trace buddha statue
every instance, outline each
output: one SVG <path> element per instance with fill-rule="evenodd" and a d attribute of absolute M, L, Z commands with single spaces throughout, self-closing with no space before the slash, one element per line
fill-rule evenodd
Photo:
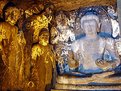
<path fill-rule="evenodd" d="M 82 17 L 80 21 L 81 25 L 81 27 L 85 33 L 85 37 L 79 39 L 74 42 L 71 47 L 72 47 L 72 51 L 73 51 L 75 56 L 74 56 L 77 61 L 78 59 L 79 63 L 78 72 L 87 74 L 94 73 L 98 73 L 106 71 L 112 70 L 117 66 L 120 64 L 120 60 L 114 45 L 115 45 L 115 40 L 111 38 L 103 38 L 96 33 L 100 31 L 100 28 L 99 30 L 100 24 L 99 17 L 95 15 L 91 14 L 90 15 L 86 15 Z"/>
<path fill-rule="evenodd" d="M 105 38 L 98 34 L 97 32 L 100 32 L 100 21 L 98 16 L 93 14 L 85 14 L 80 20 L 81 27 L 83 30 L 85 34 L 85 36 L 78 39 L 74 41 L 71 45 L 71 50 L 68 50 L 67 62 L 65 63 L 61 62 L 62 66 L 62 67 L 66 66 L 63 69 L 63 73 L 61 75 L 59 74 L 56 79 L 57 85 L 57 89 L 60 84 L 66 84 L 70 85 L 70 84 L 74 85 L 81 84 L 93 84 L 93 82 L 96 83 L 117 83 L 117 81 L 115 77 L 114 78 L 112 77 L 110 78 L 111 75 L 115 75 L 116 71 L 116 70 L 119 66 L 120 69 L 120 61 L 118 53 L 116 50 L 116 45 L 118 46 L 118 42 L 115 44 L 116 41 L 112 38 Z"/>

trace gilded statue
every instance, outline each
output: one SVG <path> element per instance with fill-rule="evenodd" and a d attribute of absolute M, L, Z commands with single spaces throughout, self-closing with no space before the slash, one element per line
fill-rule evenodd
<path fill-rule="evenodd" d="M 4 75 L 3 82 L 2 90 L 3 89 L 14 89 L 21 88 L 22 86 L 21 81 L 23 81 L 24 77 L 23 79 L 24 71 L 23 73 L 24 66 L 23 68 L 24 64 L 25 63 L 21 63 L 25 60 L 23 58 L 24 53 L 23 55 L 24 46 L 26 43 L 25 39 L 24 38 L 24 34 L 21 32 L 23 31 L 19 32 L 18 33 L 18 29 L 15 25 L 18 19 L 20 18 L 21 14 L 20 10 L 14 6 L 10 6 L 12 7 L 8 7 L 5 11 L 5 22 L 1 22 L 0 25 L 0 40 L 2 55 L 2 59 L 4 63 L 4 64 L 6 67 L 6 71 Z"/>
<path fill-rule="evenodd" d="M 51 85 L 52 78 L 52 74 L 53 70 L 55 67 L 55 60 L 54 53 L 52 49 L 52 47 L 49 43 L 49 31 L 46 29 L 42 29 L 40 33 L 39 34 L 39 43 L 34 45 L 33 44 L 32 51 L 32 55 L 31 55 L 33 60 L 32 61 L 33 69 L 32 73 L 33 77 L 32 75 L 32 80 L 37 90 L 38 89 L 42 91 L 45 91 L 45 88 L 48 84 L 48 86 Z"/>
<path fill-rule="evenodd" d="M 75 55 L 75 60 L 76 58 L 79 62 L 78 72 L 87 73 L 85 74 L 92 73 L 98 73 L 106 71 L 112 70 L 120 64 L 120 60 L 115 47 L 115 40 L 111 38 L 103 38 L 96 33 L 100 31 L 100 28 L 99 30 L 100 24 L 99 17 L 95 15 L 91 14 L 90 15 L 86 15 L 82 17 L 80 21 L 81 25 L 81 27 L 85 33 L 85 37 L 79 39 L 75 41 L 72 45 L 72 49 Z"/>

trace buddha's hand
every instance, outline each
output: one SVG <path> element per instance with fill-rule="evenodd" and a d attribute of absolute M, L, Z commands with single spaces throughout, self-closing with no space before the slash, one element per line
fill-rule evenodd
<path fill-rule="evenodd" d="M 115 61 L 111 61 L 99 59 L 98 58 L 95 62 L 97 66 L 104 70 L 104 71 L 115 68 L 116 66 L 116 62 Z"/>

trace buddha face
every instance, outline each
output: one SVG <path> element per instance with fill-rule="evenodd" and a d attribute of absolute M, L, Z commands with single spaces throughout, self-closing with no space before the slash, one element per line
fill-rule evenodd
<path fill-rule="evenodd" d="M 94 15 L 85 15 L 87 16 L 83 16 L 80 22 L 81 22 L 81 27 L 84 31 L 86 35 L 95 35 L 98 31 L 99 33 L 99 27 L 100 25 L 98 16 Z"/>
<path fill-rule="evenodd" d="M 5 12 L 5 18 L 6 22 L 10 23 L 11 25 L 15 25 L 17 21 L 20 17 L 20 10 L 15 7 L 9 7 Z"/>
<path fill-rule="evenodd" d="M 87 36 L 88 35 L 92 35 L 96 33 L 97 33 L 97 26 L 98 26 L 96 21 L 94 20 L 87 20 L 85 21 L 84 21 L 83 25 L 83 29 Z"/>
<path fill-rule="evenodd" d="M 39 37 L 39 44 L 44 45 L 42 46 L 47 46 L 49 42 L 49 32 L 47 31 L 45 31 L 41 33 Z"/>

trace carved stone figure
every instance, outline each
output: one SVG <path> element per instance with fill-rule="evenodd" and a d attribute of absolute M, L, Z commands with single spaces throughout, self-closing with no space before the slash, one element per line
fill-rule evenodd
<path fill-rule="evenodd" d="M 52 46 L 49 45 L 49 31 L 46 29 L 42 29 L 39 35 L 39 44 L 35 44 L 32 48 L 32 55 L 31 55 L 33 60 L 32 61 L 33 68 L 32 75 L 32 80 L 34 84 L 36 89 L 43 91 L 44 91 L 46 86 L 47 88 L 50 84 L 51 87 L 52 73 L 53 68 L 55 68 L 55 61 L 54 54 L 52 50 Z"/>
<path fill-rule="evenodd" d="M 81 22 L 81 26 L 84 31 L 86 35 L 85 37 L 81 38 L 80 39 L 75 41 L 72 45 L 72 49 L 75 55 L 75 58 L 79 61 L 79 65 L 78 70 L 79 72 L 88 73 L 86 74 L 91 73 L 97 73 L 109 70 L 113 70 L 114 68 L 120 64 L 120 61 L 118 56 L 114 45 L 115 45 L 115 41 L 113 39 L 109 38 L 105 39 L 101 37 L 98 34 L 97 36 L 97 31 L 99 31 L 99 28 L 100 24 L 98 16 L 94 15 L 86 15 L 82 17 L 80 21 Z"/>
<path fill-rule="evenodd" d="M 2 59 L 4 63 L 5 66 L 6 64 L 6 71 L 4 75 L 3 84 L 2 89 L 13 89 L 22 88 L 23 84 L 21 84 L 23 80 L 24 79 L 25 81 L 24 76 L 23 78 L 24 73 L 22 69 L 24 69 L 24 65 L 23 61 L 24 61 L 23 57 L 24 53 L 23 55 L 24 46 L 26 43 L 25 39 L 24 38 L 24 34 L 22 33 L 18 33 L 18 29 L 15 25 L 17 21 L 20 17 L 21 14 L 20 13 L 19 9 L 18 9 L 15 7 L 8 7 L 5 12 L 5 21 L 7 22 L 1 22 L 0 25 L 0 30 L 1 34 L 0 35 L 1 39 L 0 44 L 1 42 L 2 58 Z"/>

